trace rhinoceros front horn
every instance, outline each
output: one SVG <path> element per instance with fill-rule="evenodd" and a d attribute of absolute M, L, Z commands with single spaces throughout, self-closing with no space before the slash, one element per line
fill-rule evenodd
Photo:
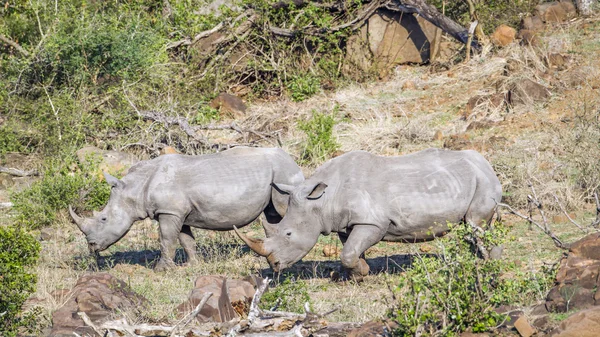
<path fill-rule="evenodd" d="M 234 230 L 239 237 L 255 252 L 260 255 L 264 257 L 270 256 L 270 252 L 269 252 L 265 249 L 263 240 L 257 239 L 253 239 L 248 237 L 241 232 L 234 226 Z"/>
<path fill-rule="evenodd" d="M 74 221 L 82 232 L 85 234 L 86 234 L 86 232 L 85 219 L 75 213 L 70 205 L 69 204 L 68 210 L 69 208 L 69 212 Z"/>

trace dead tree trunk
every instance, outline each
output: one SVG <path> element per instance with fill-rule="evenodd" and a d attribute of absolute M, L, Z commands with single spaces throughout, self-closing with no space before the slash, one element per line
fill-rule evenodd
<path fill-rule="evenodd" d="M 385 5 L 388 9 L 408 13 L 417 13 L 425 19 L 441 29 L 456 39 L 465 44 L 468 42 L 468 30 L 464 27 L 438 11 L 434 6 L 430 5 L 424 0 L 391 0 Z M 479 48 L 479 43 L 476 41 L 473 41 L 473 47 Z"/>

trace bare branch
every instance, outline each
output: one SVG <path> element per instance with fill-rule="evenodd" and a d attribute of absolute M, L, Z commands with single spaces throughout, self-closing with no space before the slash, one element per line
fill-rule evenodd
<path fill-rule="evenodd" d="M 87 315 L 85 312 L 77 312 L 77 314 L 81 317 L 85 324 L 93 329 L 98 335 L 102 336 L 106 335 L 101 333 L 99 328 L 95 326 L 95 325 Z M 111 337 L 113 336 L 111 332 L 108 330 L 106 331 L 108 331 L 107 335 Z"/>
<path fill-rule="evenodd" d="M 13 168 L 9 168 L 3 167 L 0 166 L 0 173 L 4 173 L 9 174 L 15 176 L 23 177 L 28 176 L 37 176 L 39 173 L 35 169 L 33 170 L 25 171 Z"/>
<path fill-rule="evenodd" d="M 536 226 L 545 233 L 551 237 L 556 247 L 563 249 L 569 249 L 569 245 L 565 245 L 560 239 L 558 239 L 550 229 L 541 225 L 530 217 L 522 215 L 511 207 L 510 205 L 502 203 L 497 203 L 498 206 L 507 208 L 511 214 L 513 214 L 523 219 L 528 221 Z"/>
<path fill-rule="evenodd" d="M 212 292 L 208 292 L 206 293 L 205 293 L 200 302 L 192 312 L 186 316 L 183 320 L 179 322 L 174 326 L 172 331 L 170 335 L 170 337 L 174 337 L 176 334 L 176 332 L 186 327 L 198 314 L 211 296 L 213 295 Z"/>
<path fill-rule="evenodd" d="M 587 230 L 583 228 L 576 222 L 572 219 L 566 211 L 562 204 L 560 202 L 558 198 L 554 193 L 553 196 L 554 197 L 556 202 L 559 206 L 561 209 L 563 213 L 568 219 L 571 223 L 572 223 L 578 228 L 585 233 L 587 233 Z"/>
<path fill-rule="evenodd" d="M 16 42 L 10 39 L 4 35 L 2 34 L 0 34 L 0 40 L 16 49 L 18 51 L 26 57 L 27 57 L 31 54 L 29 52 L 22 47 Z"/>

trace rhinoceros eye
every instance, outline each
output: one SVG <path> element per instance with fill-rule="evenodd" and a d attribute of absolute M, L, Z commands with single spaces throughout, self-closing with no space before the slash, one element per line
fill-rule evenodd
<path fill-rule="evenodd" d="M 286 236 L 290 237 L 288 236 L 291 236 L 292 232 L 288 232 L 287 231 Z"/>
<path fill-rule="evenodd" d="M 107 222 L 107 218 L 108 217 L 105 216 L 101 217 L 101 221 L 105 222 L 106 220 Z"/>

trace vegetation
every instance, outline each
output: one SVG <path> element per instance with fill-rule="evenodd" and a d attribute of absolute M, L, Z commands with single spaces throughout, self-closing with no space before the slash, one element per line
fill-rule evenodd
<path fill-rule="evenodd" d="M 311 118 L 305 121 L 299 121 L 298 126 L 300 130 L 304 131 L 307 136 L 307 140 L 301 158 L 304 163 L 309 164 L 318 164 L 329 158 L 339 147 L 338 145 L 333 137 L 333 128 L 335 124 L 335 117 L 331 114 L 320 113 L 314 110 L 313 109 Z"/>
<path fill-rule="evenodd" d="M 40 249 L 39 244 L 36 239 L 24 231 L 14 227 L 7 228 L 0 226 L 0 335 L 8 337 L 16 336 L 19 328 L 25 327 L 30 329 L 35 327 L 35 311 L 25 314 L 21 314 L 22 307 L 26 299 L 35 291 L 36 279 L 36 275 L 32 273 L 32 269 L 37 262 Z"/>
<path fill-rule="evenodd" d="M 466 224 L 452 226 L 451 234 L 435 241 L 439 252 L 438 256 L 424 256 L 418 253 L 412 264 L 401 277 L 397 290 L 397 305 L 388 315 L 400 325 L 395 332 L 398 336 L 412 336 L 416 334 L 431 336 L 452 336 L 469 328 L 474 332 L 486 332 L 501 324 L 507 318 L 493 309 L 503 304 L 512 304 L 527 303 L 535 299 L 543 298 L 552 284 L 551 273 L 522 273 L 513 263 L 498 259 L 482 260 L 477 255 L 476 248 L 472 245 L 474 233 L 472 227 Z M 503 224 L 497 223 L 482 236 L 483 243 L 489 248 L 504 243 L 507 231 Z"/>
<path fill-rule="evenodd" d="M 65 162 L 51 164 L 45 170 L 42 179 L 33 183 L 31 187 L 13 195 L 14 208 L 17 212 L 16 225 L 31 229 L 38 229 L 51 225 L 56 218 L 57 212 L 66 208 L 70 205 L 83 210 L 99 210 L 107 203 L 110 192 L 110 186 L 100 177 L 96 165 L 91 164 L 83 167 L 81 171 L 71 172 L 66 168 L 75 166 L 75 161 L 70 157 L 65 166 Z"/>
<path fill-rule="evenodd" d="M 306 282 L 300 279 L 296 279 L 293 275 L 287 275 L 282 282 L 280 282 L 273 287 L 268 289 L 261 298 L 261 306 L 265 309 L 269 310 L 273 308 L 277 308 L 282 311 L 303 313 L 305 303 L 310 303 L 310 299 Z"/>

